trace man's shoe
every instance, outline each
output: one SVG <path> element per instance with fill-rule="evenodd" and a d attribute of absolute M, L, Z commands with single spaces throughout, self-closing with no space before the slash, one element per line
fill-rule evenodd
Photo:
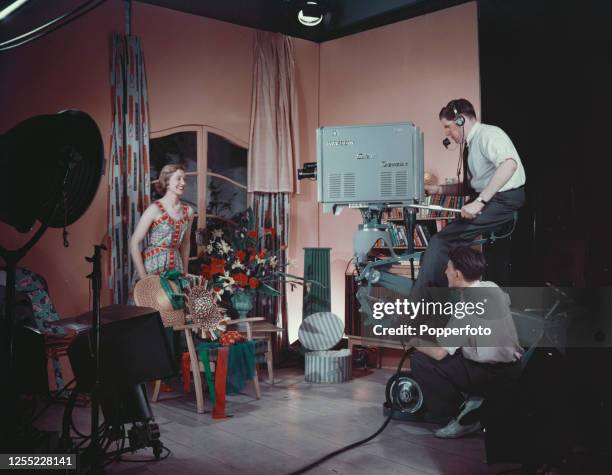
<path fill-rule="evenodd" d="M 458 419 L 454 419 L 444 427 L 435 431 L 434 432 L 435 437 L 449 439 L 459 438 L 464 436 L 478 431 L 482 429 L 481 423 L 478 421 L 472 424 L 468 425 L 462 425 L 456 420 Z"/>
<path fill-rule="evenodd" d="M 462 405 L 460 412 L 456 418 L 452 420 L 444 427 L 435 431 L 434 435 L 439 438 L 458 438 L 474 432 L 479 431 L 482 427 L 479 418 L 479 412 L 478 410 L 485 399 L 478 397 L 470 397 Z"/>
<path fill-rule="evenodd" d="M 484 401 L 484 398 L 478 397 L 471 397 L 466 399 L 461 408 L 460 412 L 455 419 L 463 425 L 470 425 L 480 420 L 480 413 L 479 409 Z"/>

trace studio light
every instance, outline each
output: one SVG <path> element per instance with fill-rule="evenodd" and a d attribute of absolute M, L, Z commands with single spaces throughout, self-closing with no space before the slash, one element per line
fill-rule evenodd
<path fill-rule="evenodd" d="M 104 152 L 102 139 L 98 127 L 91 117 L 80 111 L 68 110 L 57 114 L 43 115 L 30 118 L 20 123 L 4 134 L 0 134 L 0 163 L 2 167 L 2 174 L 6 179 L 0 189 L 0 221 L 10 225 L 22 233 L 30 231 L 37 220 L 49 227 L 64 228 L 76 222 L 85 212 L 95 197 L 104 168 Z"/>
<path fill-rule="evenodd" d="M 300 11 L 298 13 L 298 21 L 302 24 L 306 26 L 311 27 L 319 25 L 322 21 L 324 12 L 321 6 L 318 1 L 307 1 Z"/>

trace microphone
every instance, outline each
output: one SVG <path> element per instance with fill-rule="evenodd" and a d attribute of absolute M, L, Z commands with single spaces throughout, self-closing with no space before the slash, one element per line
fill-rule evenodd
<path fill-rule="evenodd" d="M 451 143 L 449 139 L 448 138 L 444 138 L 446 139 L 443 139 L 442 143 L 447 150 L 448 148 L 448 147 Z"/>

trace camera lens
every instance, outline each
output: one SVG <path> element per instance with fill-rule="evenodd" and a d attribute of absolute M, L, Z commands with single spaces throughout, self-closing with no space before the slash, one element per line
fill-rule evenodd
<path fill-rule="evenodd" d="M 305 163 L 303 168 L 298 169 L 298 179 L 301 180 L 306 178 L 317 179 L 317 162 L 308 162 L 310 163 Z"/>

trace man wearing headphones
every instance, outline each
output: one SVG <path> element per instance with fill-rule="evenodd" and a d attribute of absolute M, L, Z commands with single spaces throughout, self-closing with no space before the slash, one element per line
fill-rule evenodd
<path fill-rule="evenodd" d="M 426 185 L 425 190 L 429 194 L 462 195 L 472 198 L 461 208 L 461 218 L 453 220 L 442 230 L 433 236 L 421 263 L 421 267 L 414 287 L 444 287 L 449 284 L 444 272 L 448 261 L 449 248 L 457 245 L 468 244 L 484 232 L 491 231 L 513 219 L 514 212 L 520 208 L 525 202 L 524 186 L 526 179 L 524 167 L 512 142 L 505 132 L 498 127 L 481 123 L 477 119 L 473 105 L 465 99 L 457 99 L 449 102 L 438 115 L 447 138 L 443 142 L 446 147 L 450 142 L 449 138 L 459 145 L 460 160 L 458 169 L 463 168 L 463 183 L 444 185 Z"/>

